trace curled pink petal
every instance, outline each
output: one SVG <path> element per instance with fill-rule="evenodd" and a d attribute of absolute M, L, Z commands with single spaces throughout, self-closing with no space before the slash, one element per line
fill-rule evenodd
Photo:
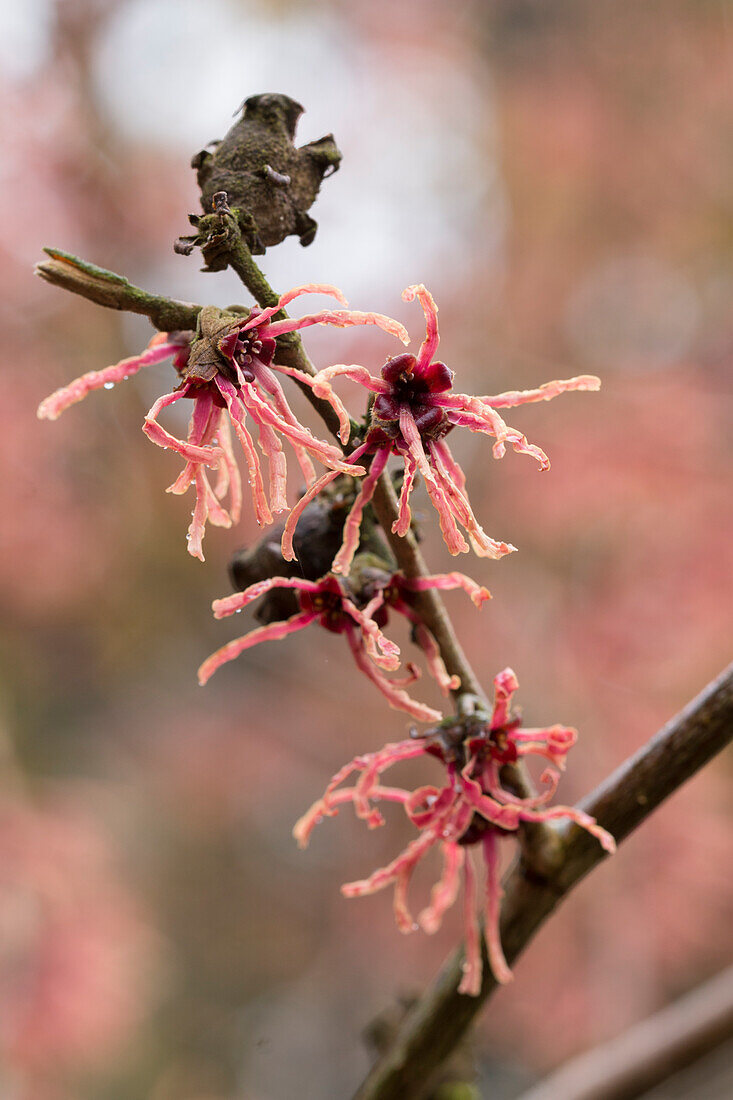
<path fill-rule="evenodd" d="M 611 834 L 600 826 L 593 817 L 574 807 L 554 806 L 545 810 L 539 811 L 520 810 L 521 820 L 534 821 L 546 821 L 561 818 L 566 818 L 585 830 L 596 838 L 606 852 L 614 854 L 617 846 L 615 840 Z"/>
<path fill-rule="evenodd" d="M 434 574 L 426 577 L 406 578 L 402 584 L 411 591 L 418 592 L 433 589 L 449 590 L 459 588 L 466 592 L 476 607 L 480 608 L 485 601 L 491 599 L 491 595 L 488 590 L 464 574 L 457 572 L 453 572 L 445 574 Z"/>
<path fill-rule="evenodd" d="M 492 728 L 499 728 L 507 725 L 510 716 L 509 711 L 512 697 L 519 687 L 517 678 L 513 670 L 507 667 L 494 678 L 494 704 L 491 722 Z"/>
<path fill-rule="evenodd" d="M 465 493 L 466 485 L 466 477 L 461 467 L 455 460 L 447 444 L 444 439 L 438 439 L 433 442 L 431 449 L 436 459 L 439 461 L 444 477 L 450 478 L 461 491 Z"/>
<path fill-rule="evenodd" d="M 396 337 L 404 344 L 409 344 L 409 336 L 404 326 L 395 320 L 379 313 L 345 310 L 326 310 L 299 318 L 272 322 L 267 326 L 266 335 L 273 338 L 285 333 L 301 329 L 316 324 L 325 324 L 340 327 L 347 327 L 365 325 L 375 325 L 387 333 Z"/>
<path fill-rule="evenodd" d="M 344 405 L 327 381 L 317 383 L 318 375 L 312 376 L 296 368 L 288 367 L 278 364 L 273 364 L 272 369 L 286 374 L 312 389 L 317 396 L 331 405 L 339 420 L 339 437 L 344 446 L 350 438 L 351 427 L 349 415 Z"/>
<path fill-rule="evenodd" d="M 549 458 L 541 448 L 528 442 L 527 437 L 516 429 L 510 427 L 491 406 L 483 403 L 477 398 L 466 395 L 454 395 L 465 399 L 466 410 L 458 412 L 449 412 L 448 417 L 454 424 L 467 427 L 472 431 L 493 435 L 497 438 L 493 448 L 494 457 L 499 459 L 504 456 L 508 442 L 516 452 L 526 454 L 535 459 L 542 470 L 548 470 L 550 466 Z"/>
<path fill-rule="evenodd" d="M 477 915 L 477 894 L 475 874 L 469 853 L 464 865 L 464 958 L 462 964 L 462 977 L 458 989 L 459 993 L 470 996 L 478 996 L 481 989 L 483 967 L 481 953 L 480 932 Z"/>
<path fill-rule="evenodd" d="M 432 502 L 438 513 L 440 530 L 447 548 L 451 554 L 455 556 L 461 553 L 467 553 L 470 548 L 459 530 L 450 504 L 442 485 L 438 485 L 433 479 L 433 482 L 426 482 L 426 488 Z"/>
<path fill-rule="evenodd" d="M 408 661 L 405 665 L 406 675 L 399 677 L 393 677 L 391 681 L 394 685 L 405 687 L 411 685 L 419 680 L 422 674 L 418 666 L 412 662 Z"/>
<path fill-rule="evenodd" d="M 437 486 L 438 494 L 442 494 L 443 505 L 468 533 L 472 548 L 477 555 L 497 559 L 517 549 L 510 544 L 500 542 L 488 536 L 478 522 L 464 493 L 447 474 L 442 465 L 442 461 L 431 446 L 431 454 L 439 480 Z M 440 516 L 445 519 L 444 513 L 441 509 Z M 431 493 L 430 484 L 427 492 Z"/>
<path fill-rule="evenodd" d="M 297 428 L 301 428 L 300 424 L 288 403 L 279 380 L 276 375 L 268 366 L 257 365 L 253 368 L 257 380 L 265 391 L 271 396 L 275 407 L 283 420 Z M 315 471 L 306 450 L 295 443 L 294 450 L 307 484 L 312 484 L 315 480 Z M 304 378 L 310 376 L 304 374 Z"/>
<path fill-rule="evenodd" d="M 421 436 L 409 405 L 403 403 L 400 407 L 399 425 L 402 436 L 406 443 L 410 454 L 416 464 L 419 471 L 425 479 L 426 483 L 435 483 L 436 479 L 433 469 L 424 450 Z"/>
<path fill-rule="evenodd" d="M 306 508 L 320 493 L 325 487 L 341 475 L 339 470 L 329 470 L 314 482 L 293 508 L 287 519 L 281 540 L 281 553 L 286 562 L 297 560 L 293 541 L 296 527 L 299 519 Z"/>
<path fill-rule="evenodd" d="M 558 725 L 544 729 L 527 729 L 519 730 L 513 733 L 513 738 L 517 744 L 518 755 L 538 755 L 544 757 L 563 771 L 566 765 L 566 756 L 577 740 L 577 729 Z"/>
<path fill-rule="evenodd" d="M 454 905 L 460 886 L 460 875 L 465 859 L 465 849 L 454 843 L 445 843 L 441 844 L 443 859 L 443 871 L 441 877 L 432 889 L 430 903 L 418 916 L 418 922 L 426 933 L 433 934 L 437 931 L 441 924 L 444 913 Z"/>
<path fill-rule="evenodd" d="M 328 801 L 323 798 L 314 803 L 296 823 L 292 830 L 292 834 L 300 848 L 307 847 L 312 832 L 316 825 L 326 816 L 336 816 L 339 805 L 353 801 L 354 795 L 354 788 L 345 788 L 332 794 Z"/>
<path fill-rule="evenodd" d="M 499 873 L 497 845 L 496 835 L 490 831 L 483 837 L 483 848 L 487 871 L 486 894 L 486 912 L 485 935 L 489 961 L 494 977 L 499 984 L 504 984 L 512 980 L 513 976 L 505 958 L 501 942 L 499 925 L 500 905 L 503 894 Z"/>
<path fill-rule="evenodd" d="M 493 798 L 484 793 L 480 783 L 472 779 L 466 774 L 467 768 L 461 774 L 461 784 L 463 796 L 469 805 L 487 821 L 509 831 L 517 830 L 520 819 L 520 810 L 518 806 L 503 805 Z"/>
<path fill-rule="evenodd" d="M 378 480 L 387 463 L 389 455 L 387 450 L 378 450 L 373 458 L 367 474 L 363 479 L 358 493 L 344 523 L 342 544 L 333 561 L 332 568 L 333 573 L 348 575 L 350 566 L 359 544 L 361 523 L 364 509 L 371 500 L 374 494 Z"/>
<path fill-rule="evenodd" d="M 403 689 L 398 687 L 379 671 L 368 657 L 363 643 L 355 635 L 353 630 L 347 630 L 346 634 L 353 655 L 358 667 L 371 680 L 393 708 L 407 712 L 418 721 L 427 722 L 441 721 L 442 717 L 440 712 L 411 698 Z"/>
<path fill-rule="evenodd" d="M 426 786 L 418 788 L 412 792 L 406 806 L 406 811 L 411 822 L 419 829 L 438 829 L 443 839 L 450 831 L 447 826 L 457 799 L 457 793 L 452 786 L 446 786 L 441 789 L 431 786 Z"/>
<path fill-rule="evenodd" d="M 88 372 L 66 386 L 59 389 L 42 401 L 37 410 L 38 419 L 55 420 L 70 406 L 84 399 L 90 391 L 105 387 L 109 388 L 135 374 L 142 368 L 162 361 L 180 351 L 180 343 L 168 342 L 168 333 L 157 333 L 151 340 L 146 349 L 139 355 L 127 358 L 102 370 Z"/>
<path fill-rule="evenodd" d="M 308 504 L 329 484 L 340 474 L 340 470 L 331 470 L 319 478 L 306 492 L 300 499 L 292 510 L 286 522 L 281 542 L 281 552 L 286 561 L 297 560 L 294 548 L 293 540 L 298 521 Z M 349 462 L 354 463 L 368 450 L 367 445 L 363 444 L 349 456 Z M 364 468 L 356 465 L 355 469 L 365 473 Z"/>
<path fill-rule="evenodd" d="M 411 871 L 425 852 L 437 842 L 438 837 L 430 830 L 419 836 L 408 844 L 404 851 L 386 866 L 378 869 L 366 879 L 344 884 L 341 888 L 341 893 L 347 897 L 359 897 L 374 893 L 386 887 L 396 880 L 406 871 Z"/>
<path fill-rule="evenodd" d="M 423 309 L 426 322 L 426 335 L 417 357 L 418 368 L 424 370 L 432 361 L 439 343 L 438 322 L 438 311 L 437 306 L 430 293 L 422 283 L 406 287 L 402 294 L 402 299 L 408 302 L 412 301 L 417 297 Z"/>
<path fill-rule="evenodd" d="M 537 388 L 523 391 L 506 391 L 497 395 L 480 397 L 481 402 L 496 408 L 512 407 L 527 403 L 550 400 L 563 393 L 573 391 L 598 391 L 601 386 L 601 381 L 598 377 L 589 375 L 581 375 L 569 379 L 552 381 L 544 384 Z"/>
<path fill-rule="evenodd" d="M 198 466 L 195 474 L 196 494 L 196 500 L 192 517 L 187 534 L 188 553 L 202 561 L 205 560 L 202 547 L 202 542 L 205 531 L 205 526 L 208 515 L 207 499 L 205 477 L 203 470 Z"/>
<path fill-rule="evenodd" d="M 150 418 L 153 410 L 143 425 L 143 431 L 152 442 L 164 449 L 172 450 L 193 463 L 216 467 L 220 458 L 220 450 L 215 447 L 197 447 L 189 444 L 171 435 L 154 419 Z"/>
<path fill-rule="evenodd" d="M 171 449 L 186 459 L 196 463 L 203 463 L 212 467 L 217 465 L 221 454 L 219 448 L 197 446 L 183 441 L 171 435 L 157 422 L 157 418 L 161 411 L 187 395 L 187 389 L 180 389 L 164 395 L 158 398 L 147 414 L 143 426 L 143 430 L 150 440 L 165 449 Z"/>
<path fill-rule="evenodd" d="M 290 634 L 303 629 L 317 618 L 317 614 L 313 612 L 300 612 L 287 620 L 275 622 L 257 629 L 242 637 L 227 643 L 203 662 L 198 671 L 198 682 L 202 687 L 222 665 L 234 659 L 247 649 L 266 641 L 279 640 Z"/>
<path fill-rule="evenodd" d="M 297 423 L 293 424 L 286 421 L 264 400 L 250 383 L 245 383 L 241 389 L 241 398 L 249 411 L 255 415 L 259 423 L 264 423 L 274 428 L 292 442 L 303 447 L 318 458 L 326 465 L 352 475 L 356 473 L 354 466 L 346 461 L 341 451 L 335 446 L 315 437 L 305 428 Z"/>
<path fill-rule="evenodd" d="M 356 622 L 360 629 L 367 653 L 374 663 L 389 671 L 396 670 L 399 666 L 399 658 L 400 650 L 398 646 L 384 635 L 375 621 L 366 612 L 361 610 L 350 600 L 344 597 L 342 601 L 343 610 Z"/>
<path fill-rule="evenodd" d="M 242 591 L 213 601 L 212 606 L 215 619 L 220 619 L 240 611 L 265 594 L 275 588 L 290 588 L 295 590 L 316 593 L 319 589 L 319 584 L 302 578 L 291 578 L 279 576 L 275 576 L 255 582 Z"/>
<path fill-rule="evenodd" d="M 280 439 L 273 429 L 267 424 L 260 424 L 259 433 L 259 445 L 262 452 L 268 460 L 269 476 L 270 511 L 275 514 L 288 510 L 287 495 L 287 462 Z"/>
<path fill-rule="evenodd" d="M 264 327 L 271 318 L 298 297 L 307 294 L 321 294 L 333 297 L 344 307 L 348 306 L 348 302 L 339 288 L 330 284 L 320 284 L 310 283 L 293 288 L 281 295 L 277 305 L 254 311 L 252 316 L 242 325 L 242 331 L 247 331 L 253 328 Z"/>
<path fill-rule="evenodd" d="M 494 761 L 490 761 L 484 772 L 483 784 L 486 791 L 494 798 L 501 802 L 514 804 L 524 808 L 533 809 L 547 804 L 552 798 L 556 792 L 560 776 L 558 772 L 551 768 L 544 769 L 540 777 L 540 782 L 545 788 L 540 794 L 523 798 L 512 793 L 502 786 L 500 778 L 500 765 Z"/>
<path fill-rule="evenodd" d="M 217 387 L 226 403 L 230 418 L 244 455 L 247 467 L 248 481 L 252 497 L 256 520 L 262 527 L 272 523 L 272 514 L 266 498 L 261 468 L 253 441 L 244 423 L 246 411 L 241 403 L 233 386 L 221 378 L 217 378 Z"/>
<path fill-rule="evenodd" d="M 408 453 L 404 456 L 405 468 L 398 506 L 398 517 L 392 525 L 392 532 L 402 537 L 406 536 L 410 528 L 411 520 L 411 513 L 409 503 L 409 498 L 412 491 L 417 471 L 417 464 L 413 456 Z"/>
<path fill-rule="evenodd" d="M 333 378 L 342 376 L 361 385 L 373 393 L 389 393 L 392 387 L 386 382 L 372 374 L 367 368 L 354 364 L 335 364 L 318 372 L 313 379 L 313 389 L 317 396 L 327 399 L 330 388 L 330 384 Z"/>
<path fill-rule="evenodd" d="M 293 834 L 300 848 L 306 848 L 314 827 L 326 816 L 332 816 L 337 812 L 334 808 L 337 802 L 336 788 L 357 769 L 364 766 L 364 758 L 356 757 L 350 762 L 343 766 L 331 779 L 322 797 L 316 801 L 296 823 L 293 829 Z M 340 801 L 348 801 L 353 799 L 354 789 L 349 788 L 337 793 L 341 795 Z"/>
<path fill-rule="evenodd" d="M 222 461 L 220 467 L 220 479 L 215 489 L 216 496 L 221 498 L 228 492 L 230 497 L 229 510 L 233 524 L 237 524 L 241 518 L 242 498 L 242 486 L 239 468 L 234 457 L 231 436 L 229 421 L 222 416 L 217 432 L 217 441 L 222 451 Z M 227 476 L 226 483 L 223 476 L 226 471 Z"/>
<path fill-rule="evenodd" d="M 189 424 L 187 444 L 200 447 L 210 444 L 215 440 L 221 409 L 214 409 L 211 396 L 208 391 L 204 391 L 193 400 L 193 409 Z M 176 480 L 166 491 L 178 495 L 185 493 L 190 485 L 195 479 L 195 475 L 200 463 L 189 459 L 186 463 L 182 472 Z M 226 464 L 220 463 L 220 478 L 222 473 L 227 476 L 227 469 Z M 173 398 L 177 399 L 178 391 L 174 391 Z"/>

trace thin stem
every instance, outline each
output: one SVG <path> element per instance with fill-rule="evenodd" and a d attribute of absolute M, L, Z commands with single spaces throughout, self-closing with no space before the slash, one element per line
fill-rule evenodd
<path fill-rule="evenodd" d="M 733 737 L 733 664 L 579 805 L 620 842 L 633 831 L 663 801 L 727 745 Z M 480 996 L 473 998 L 457 994 L 462 971 L 460 951 L 447 962 L 442 972 L 406 1018 L 392 1046 L 375 1065 L 353 1100 L 421 1100 L 437 1069 L 463 1037 L 497 984 L 488 966 L 484 966 L 484 980 Z M 505 954 L 510 965 L 521 953 L 535 933 L 568 892 L 606 856 L 598 843 L 575 825 L 557 828 L 563 847 L 563 861 L 552 875 L 538 878 L 521 857 L 507 875 L 501 922 L 501 936 Z"/>
<path fill-rule="evenodd" d="M 227 252 L 227 257 L 229 264 L 239 277 L 243 284 L 247 288 L 261 308 L 268 308 L 276 305 L 279 300 L 279 296 L 274 290 L 253 258 L 250 250 L 242 238 L 238 226 L 232 217 L 230 243 Z M 281 311 L 274 316 L 280 320 L 286 316 L 285 311 Z M 315 373 L 311 365 L 312 370 L 308 373 Z M 307 359 L 304 349 L 303 356 Z"/>
<path fill-rule="evenodd" d="M 456 699 L 467 694 L 475 696 L 488 706 L 486 696 L 460 644 L 440 594 L 434 588 L 411 595 L 411 602 L 435 638 L 449 675 L 458 675 L 462 686 L 452 693 Z M 429 571 L 414 534 L 410 531 L 403 537 L 392 533 L 392 526 L 398 517 L 398 500 L 389 475 L 386 470 L 379 478 L 372 503 L 374 510 L 401 570 L 409 578 L 429 576 Z"/>
<path fill-rule="evenodd" d="M 61 287 L 107 308 L 131 312 L 147 316 L 155 327 L 161 331 L 195 330 L 201 306 L 149 293 L 131 283 L 124 277 L 57 249 L 43 248 L 51 259 L 42 261 L 35 268 L 36 274 L 53 285 Z"/>
<path fill-rule="evenodd" d="M 242 237 L 238 224 L 227 207 L 221 209 L 219 216 L 226 219 L 228 231 L 226 257 L 229 264 L 262 309 L 278 304 L 279 297 L 253 258 L 250 250 Z M 307 354 L 299 333 L 293 332 L 277 337 L 276 362 L 314 376 L 317 370 Z M 296 383 L 319 414 L 331 433 L 338 438 L 339 426 L 338 418 L 332 407 L 324 400 L 317 397 L 309 387 L 295 379 Z M 285 310 L 280 310 L 273 319 L 278 320 L 287 318 Z M 352 422 L 352 433 L 358 426 Z"/>
<path fill-rule="evenodd" d="M 733 1035 L 733 966 L 619 1036 L 575 1058 L 523 1095 L 519 1100 L 634 1100 L 719 1046 Z"/>

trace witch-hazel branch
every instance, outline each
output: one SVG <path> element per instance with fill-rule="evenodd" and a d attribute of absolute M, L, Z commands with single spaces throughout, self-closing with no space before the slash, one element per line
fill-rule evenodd
<path fill-rule="evenodd" d="M 410 498 L 418 473 L 423 477 L 449 551 L 498 558 L 515 548 L 488 536 L 477 521 L 465 491 L 465 478 L 444 439 L 455 426 L 494 436 L 494 456 L 502 457 L 508 444 L 548 468 L 546 454 L 503 420 L 497 409 L 553 397 L 569 390 L 597 390 L 600 381 L 590 375 L 550 383 L 538 389 L 481 397 L 452 393 L 453 371 L 434 359 L 439 342 L 436 304 L 422 283 L 406 288 L 403 298 L 421 302 L 427 332 L 417 355 L 391 357 L 377 376 L 362 367 L 339 364 L 317 373 L 303 353 L 286 364 L 275 362 L 276 340 L 310 325 L 376 325 L 408 344 L 405 328 L 383 315 L 329 308 L 294 320 L 281 315 L 282 308 L 308 291 L 329 294 L 346 307 L 341 291 L 327 284 L 307 284 L 277 298 L 254 265 L 223 197 L 212 216 L 232 231 L 218 236 L 220 268 L 229 264 L 252 280 L 259 305 L 247 313 L 208 306 L 198 310 L 196 327 L 159 333 L 141 355 L 84 376 L 42 402 L 38 416 L 53 419 L 92 390 L 113 385 L 148 365 L 172 357 L 179 384 L 154 403 L 142 427 L 153 443 L 176 452 L 185 464 L 169 491 L 181 494 L 194 484 L 196 501 L 188 534 L 190 552 L 203 559 L 202 544 L 206 521 L 227 527 L 239 519 L 242 497 L 239 471 L 232 448 L 232 427 L 244 453 L 256 519 L 265 526 L 288 507 L 284 438 L 293 446 L 307 489 L 284 525 L 281 544 L 284 561 L 293 561 L 295 525 L 318 495 L 341 474 L 360 478 L 331 569 L 321 578 L 268 576 L 213 604 L 217 618 L 236 613 L 260 597 L 280 590 L 297 596 L 298 609 L 226 644 L 202 664 L 198 675 L 202 684 L 222 665 L 262 641 L 282 638 L 315 623 L 345 636 L 354 661 L 392 706 L 423 722 L 441 722 L 441 712 L 415 699 L 405 690 L 420 674 L 411 662 L 401 680 L 393 677 L 402 659 L 399 648 L 384 632 L 390 610 L 404 616 L 441 692 L 458 694 L 463 686 L 440 622 L 421 610 L 441 589 L 462 588 L 479 608 L 490 594 L 463 573 L 429 575 L 422 567 L 399 570 L 360 551 L 364 510 L 381 492 L 390 455 L 403 459 L 404 472 L 397 512 L 384 527 L 394 541 L 412 546 Z M 463 878 L 466 957 L 461 991 L 476 995 L 482 983 L 477 881 L 470 849 L 480 845 L 486 862 L 485 931 L 491 965 L 500 981 L 510 977 L 498 935 L 499 901 L 497 840 L 525 822 L 539 824 L 561 817 L 577 821 L 612 851 L 614 840 L 579 810 L 548 805 L 557 784 L 557 771 L 545 769 L 543 794 L 508 788 L 505 768 L 526 755 L 543 755 L 560 766 L 576 735 L 563 727 L 521 732 L 508 707 L 517 681 L 509 669 L 497 677 L 494 713 L 451 719 L 411 740 L 356 759 L 335 777 L 324 796 L 295 828 L 303 845 L 317 821 L 348 800 L 371 827 L 383 823 L 375 802 L 392 801 L 402 805 L 419 835 L 390 865 L 343 889 L 353 897 L 395 884 L 395 914 L 403 932 L 415 927 L 407 905 L 407 890 L 415 865 L 434 845 L 443 848 L 444 871 L 418 921 L 432 933 L 456 898 Z M 277 374 L 288 376 L 329 407 L 343 447 L 350 443 L 351 421 L 331 382 L 342 375 L 374 394 L 363 432 L 349 454 L 313 435 L 293 414 Z M 394 763 L 427 754 L 437 756 L 445 769 L 445 785 L 411 791 L 381 784 L 381 773 Z M 194 401 L 187 438 L 180 440 L 158 422 L 163 411 L 185 397 Z M 259 457 L 246 423 L 248 415 L 258 425 L 258 446 L 269 462 L 269 483 L 266 491 Z M 355 771 L 361 775 L 353 789 L 339 786 Z M 314 457 L 327 468 L 316 478 Z"/>

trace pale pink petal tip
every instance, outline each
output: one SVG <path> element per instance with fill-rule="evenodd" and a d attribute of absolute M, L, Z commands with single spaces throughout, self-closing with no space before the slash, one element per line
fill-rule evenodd
<path fill-rule="evenodd" d="M 297 287 L 281 296 L 279 303 L 280 309 L 298 297 L 305 294 L 320 294 L 330 296 L 336 299 L 344 307 L 348 307 L 348 302 L 342 291 L 334 285 L 330 284 L 325 284 L 309 283 Z"/>
<path fill-rule="evenodd" d="M 169 342 L 167 333 L 156 333 L 144 351 L 138 355 L 126 358 L 115 364 L 100 370 L 88 372 L 53 393 L 42 401 L 37 410 L 37 418 L 55 420 L 70 406 L 83 400 L 91 391 L 102 388 L 111 388 L 139 371 L 143 367 L 157 363 L 174 354 L 179 348 L 179 344 Z"/>

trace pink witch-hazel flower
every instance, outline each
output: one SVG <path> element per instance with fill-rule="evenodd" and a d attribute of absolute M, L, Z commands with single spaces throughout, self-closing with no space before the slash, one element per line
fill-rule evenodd
<path fill-rule="evenodd" d="M 459 572 L 410 579 L 360 561 L 355 566 L 361 582 L 357 587 L 332 573 L 317 581 L 276 576 L 255 583 L 240 592 L 213 602 L 215 618 L 222 618 L 238 612 L 273 589 L 289 589 L 298 595 L 300 610 L 288 619 L 272 622 L 226 644 L 208 658 L 198 670 L 199 683 L 204 685 L 218 668 L 261 642 L 280 639 L 316 623 L 333 633 L 344 635 L 357 666 L 377 688 L 391 706 L 423 722 L 438 722 L 442 716 L 439 711 L 411 697 L 404 688 L 419 678 L 419 670 L 411 663 L 407 665 L 408 675 L 399 680 L 385 675 L 400 668 L 400 648 L 383 634 L 390 610 L 406 616 L 412 627 L 413 639 L 425 656 L 428 669 L 445 695 L 461 686 L 458 677 L 448 674 L 434 637 L 412 606 L 413 595 L 431 589 L 463 589 L 478 608 L 491 596 L 487 590 Z"/>
<path fill-rule="evenodd" d="M 490 538 L 477 521 L 466 494 L 465 477 L 444 439 L 455 426 L 494 436 L 493 457 L 503 458 L 508 443 L 515 451 L 534 457 L 542 471 L 550 467 L 548 456 L 520 432 L 506 424 L 497 409 L 550 399 L 566 391 L 599 389 L 600 379 L 587 375 L 547 383 L 536 389 L 478 397 L 452 392 L 454 374 L 444 363 L 433 360 L 439 344 L 437 307 L 429 291 L 421 284 L 407 287 L 402 296 L 405 301 L 419 300 L 426 318 L 426 335 L 416 357 L 406 352 L 387 361 L 378 377 L 362 366 L 338 364 L 318 372 L 313 388 L 317 396 L 328 398 L 333 379 L 343 375 L 375 394 L 368 431 L 364 443 L 349 455 L 352 462 L 372 456 L 369 471 L 345 525 L 343 544 L 333 564 L 333 572 L 346 574 L 358 544 L 360 519 L 391 454 L 398 455 L 404 461 L 404 476 L 399 503 L 399 514 L 391 530 L 404 537 L 411 523 L 410 496 L 418 473 L 423 476 L 428 494 L 437 511 L 445 544 L 454 556 L 470 549 L 460 528 L 464 529 L 475 554 L 496 559 L 517 549 L 510 544 Z M 290 516 L 283 539 L 283 555 L 293 561 L 292 535 L 299 513 Z M 335 474 L 325 474 L 310 490 L 310 500 Z"/>
<path fill-rule="evenodd" d="M 502 889 L 499 876 L 498 840 L 516 832 L 523 822 L 572 821 L 592 834 L 609 854 L 616 850 L 613 837 L 580 809 L 560 805 L 550 806 L 566 755 L 577 739 L 576 730 L 560 726 L 538 729 L 521 729 L 520 719 L 510 712 L 511 699 L 519 683 L 509 667 L 496 676 L 493 713 L 489 720 L 477 716 L 451 719 L 408 740 L 387 745 L 380 751 L 355 758 L 334 775 L 324 794 L 297 823 L 293 831 L 300 848 L 307 846 L 314 827 L 326 816 L 334 816 L 342 804 L 352 803 L 357 815 L 372 829 L 385 823 L 376 802 L 399 803 L 419 833 L 395 859 L 365 879 L 341 886 L 346 897 L 362 897 L 393 885 L 395 920 L 403 934 L 419 929 L 432 934 L 440 927 L 444 913 L 455 904 L 463 878 L 464 961 L 460 993 L 477 996 L 482 986 L 482 958 L 479 916 L 483 896 L 483 928 L 489 962 L 495 979 L 503 984 L 513 977 L 502 950 L 499 923 Z M 427 755 L 436 757 L 446 770 L 443 786 L 422 786 L 412 791 L 383 784 L 382 774 L 393 765 Z M 502 786 L 501 767 L 531 755 L 540 755 L 553 763 L 542 774 L 543 793 L 522 799 Z M 443 870 L 428 903 L 414 919 L 407 904 L 408 887 L 417 864 L 435 847 L 442 852 Z M 483 883 L 479 890 L 475 854 L 480 850 L 484 862 Z M 355 774 L 359 776 L 353 786 L 343 788 L 342 783 Z"/>
<path fill-rule="evenodd" d="M 336 474 L 364 475 L 365 468 L 345 459 L 339 447 L 316 438 L 295 416 L 282 389 L 278 372 L 311 387 L 314 379 L 303 371 L 273 362 L 278 336 L 316 324 L 345 326 L 373 324 L 408 343 L 407 333 L 400 324 L 379 314 L 328 308 L 299 318 L 275 319 L 275 315 L 295 298 L 306 293 L 328 294 L 344 306 L 348 305 L 341 292 L 331 285 L 311 284 L 297 287 L 283 295 L 275 306 L 265 309 L 253 308 L 246 317 L 208 305 L 199 312 L 197 332 L 156 333 L 143 353 L 100 371 L 89 372 L 44 400 L 38 408 L 38 418 L 54 419 L 93 390 L 111 387 L 145 367 L 171 357 L 180 380 L 176 388 L 158 398 L 144 419 L 143 431 L 153 442 L 180 455 L 186 461 L 183 470 L 167 491 L 183 495 L 192 484 L 197 495 L 187 538 L 189 553 L 203 560 L 202 542 L 207 521 L 226 528 L 239 521 L 242 500 L 241 479 L 232 448 L 232 427 L 244 454 L 255 515 L 260 526 L 272 524 L 273 514 L 287 510 L 287 467 L 282 438 L 291 443 L 308 486 L 316 481 L 312 457 Z M 186 440 L 179 439 L 163 428 L 158 419 L 163 410 L 184 398 L 194 402 Z M 319 394 L 329 401 L 339 417 L 342 443 L 348 441 L 349 421 L 343 405 L 327 384 L 319 386 Z M 269 462 L 269 494 L 265 489 L 260 460 L 246 423 L 248 414 L 257 425 L 259 447 Z M 208 477 L 211 470 L 218 471 L 213 488 Z"/>

